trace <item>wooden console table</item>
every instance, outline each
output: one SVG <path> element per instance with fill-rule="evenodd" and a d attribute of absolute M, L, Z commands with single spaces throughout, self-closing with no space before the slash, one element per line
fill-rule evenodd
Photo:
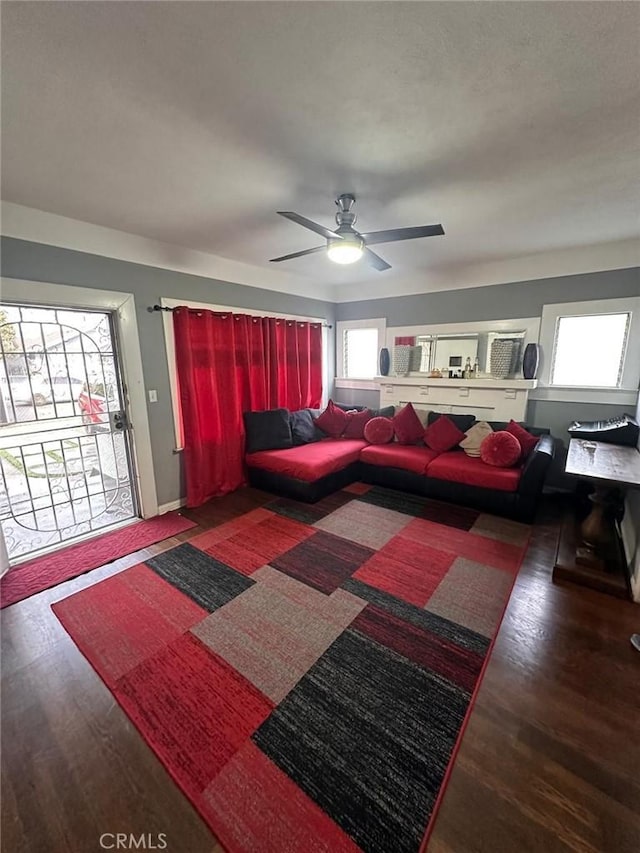
<path fill-rule="evenodd" d="M 589 498 L 593 505 L 591 511 L 580 524 L 572 513 L 567 515 L 563 523 L 553 575 L 554 580 L 568 580 L 625 598 L 630 597 L 629 584 L 614 517 L 627 487 L 640 487 L 640 453 L 637 448 L 571 438 L 564 473 L 592 482 L 595 488 Z"/>

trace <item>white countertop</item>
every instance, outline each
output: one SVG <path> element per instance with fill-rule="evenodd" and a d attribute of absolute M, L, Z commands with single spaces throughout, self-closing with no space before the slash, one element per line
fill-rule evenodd
<path fill-rule="evenodd" d="M 537 388 L 537 380 L 517 379 L 502 379 L 487 377 L 483 377 L 475 379 L 462 379 L 434 378 L 421 375 L 399 376 L 376 376 L 374 380 L 382 385 L 404 385 L 483 388 L 495 389 L 502 388 L 511 388 L 525 390 Z"/>

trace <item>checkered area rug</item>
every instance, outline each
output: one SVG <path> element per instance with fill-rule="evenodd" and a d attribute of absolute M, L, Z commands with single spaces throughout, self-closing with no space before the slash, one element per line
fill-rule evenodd
<path fill-rule="evenodd" d="M 338 853 L 342 851 L 418 851 L 421 847 L 528 541 L 528 525 L 386 489 L 355 484 L 312 505 L 279 498 L 134 567 L 113 576 L 52 606 L 57 616 L 185 794 L 227 850 L 248 853 Z"/>

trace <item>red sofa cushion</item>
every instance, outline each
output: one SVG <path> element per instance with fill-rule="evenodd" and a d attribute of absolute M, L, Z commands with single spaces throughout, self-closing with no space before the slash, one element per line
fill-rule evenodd
<path fill-rule="evenodd" d="M 420 474 L 424 474 L 427 466 L 437 455 L 434 451 L 422 446 L 407 446 L 396 443 L 382 445 L 370 445 L 364 448 L 359 455 L 361 461 L 369 464 L 394 467 Z"/>
<path fill-rule="evenodd" d="M 393 422 L 390 418 L 382 417 L 376 417 L 368 421 L 364 429 L 364 437 L 369 444 L 380 445 L 385 444 L 392 441 L 394 434 L 394 427 Z"/>
<path fill-rule="evenodd" d="M 367 408 L 359 412 L 347 412 L 347 423 L 342 435 L 343 438 L 347 438 L 360 439 L 364 438 L 364 430 L 367 423 L 373 418 L 373 413 Z"/>
<path fill-rule="evenodd" d="M 444 415 L 441 415 L 438 419 L 431 424 L 424 432 L 424 440 L 427 446 L 438 453 L 442 453 L 450 450 L 456 447 L 459 443 L 465 439 L 466 435 L 463 431 L 458 428 L 454 422 Z"/>
<path fill-rule="evenodd" d="M 283 450 L 260 451 L 246 456 L 246 462 L 248 466 L 286 475 L 301 480 L 312 482 L 322 477 L 343 469 L 353 462 L 357 461 L 361 450 L 367 446 L 365 440 L 351 439 L 324 439 L 317 442 Z"/>
<path fill-rule="evenodd" d="M 509 492 L 516 492 L 522 472 L 521 467 L 505 468 L 499 468 L 488 465 L 479 458 L 467 456 L 462 450 L 454 450 L 439 455 L 428 465 L 427 476 L 443 480 L 449 480 L 464 484 Z M 270 451 L 275 453 L 292 452 L 290 451 Z"/>
<path fill-rule="evenodd" d="M 407 403 L 392 419 L 394 428 L 395 436 L 399 444 L 404 445 L 415 445 L 422 440 L 424 432 L 424 428 L 411 403 Z"/>
<path fill-rule="evenodd" d="M 340 437 L 347 426 L 348 417 L 346 412 L 335 405 L 331 399 L 330 399 L 326 408 L 314 421 L 318 428 L 329 436 L 335 438 Z"/>
<path fill-rule="evenodd" d="M 506 432 L 514 435 L 521 445 L 522 453 L 522 458 L 525 460 L 536 446 L 539 440 L 539 437 L 533 435 L 515 421 L 511 420 L 506 428 Z"/>
<path fill-rule="evenodd" d="M 518 461 L 522 454 L 522 449 L 517 437 L 506 431 L 497 431 L 485 437 L 480 446 L 480 457 L 483 462 L 491 466 L 503 468 L 509 468 L 514 466 Z"/>

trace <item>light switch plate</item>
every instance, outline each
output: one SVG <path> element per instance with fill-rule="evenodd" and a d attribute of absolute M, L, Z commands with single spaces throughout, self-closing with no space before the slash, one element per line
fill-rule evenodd
<path fill-rule="evenodd" d="M 148 398 L 150 403 L 154 403 L 157 402 L 157 390 L 151 388 L 148 392 Z"/>

